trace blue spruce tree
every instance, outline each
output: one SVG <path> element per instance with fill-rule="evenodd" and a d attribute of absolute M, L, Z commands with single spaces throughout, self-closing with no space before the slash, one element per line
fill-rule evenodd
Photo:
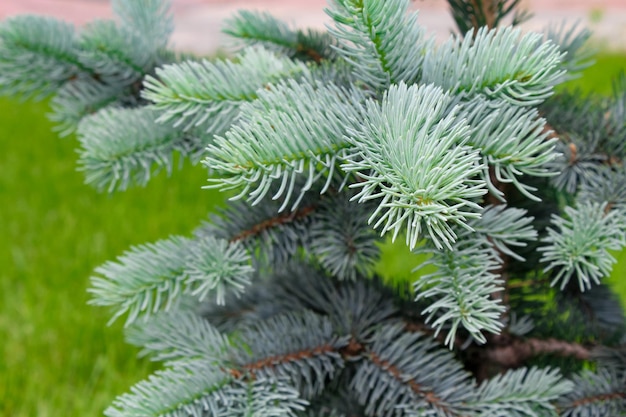
<path fill-rule="evenodd" d="M 518 0 L 448 0 L 460 33 L 437 47 L 421 27 L 407 0 L 330 0 L 326 11 L 335 24 L 325 32 L 295 30 L 270 15 L 243 11 L 227 22 L 225 32 L 240 41 L 242 48 L 232 59 L 212 60 L 177 54 L 167 48 L 173 20 L 165 0 L 112 0 L 117 21 L 96 21 L 77 33 L 71 25 L 44 17 L 19 16 L 0 23 L 0 93 L 28 98 L 51 97 L 52 116 L 61 135 L 78 135 L 79 163 L 87 184 L 112 192 L 147 183 L 158 170 L 170 173 L 178 156 L 209 169 L 208 187 L 224 191 L 231 202 L 189 236 L 176 236 L 138 246 L 96 269 L 91 290 L 93 304 L 112 308 L 113 319 L 126 319 L 128 340 L 164 367 L 113 401 L 106 416 L 302 416 L 577 417 L 626 415 L 626 323 L 620 302 L 605 281 L 615 261 L 611 253 L 626 245 L 626 77 L 617 80 L 611 99 L 554 90 L 584 65 L 586 32 L 523 33 L 514 26 L 527 16 L 516 12 Z M 373 271 L 380 259 L 380 242 L 389 237 L 403 241 L 429 267 L 410 283 L 382 279 Z M 512 26 L 497 26 L 512 14 Z"/>

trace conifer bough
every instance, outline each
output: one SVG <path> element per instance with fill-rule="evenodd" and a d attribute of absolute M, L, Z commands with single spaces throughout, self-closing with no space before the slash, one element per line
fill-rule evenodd
<path fill-rule="evenodd" d="M 97 22 L 78 31 L 57 19 L 17 16 L 0 23 L 0 93 L 24 97 L 51 97 L 53 120 L 62 134 L 78 134 L 80 169 L 89 185 L 112 192 L 147 183 L 159 169 L 171 174 L 175 155 L 210 169 L 209 186 L 229 192 L 230 203 L 187 237 L 174 236 L 136 247 L 95 270 L 91 304 L 111 307 L 114 319 L 125 315 L 129 342 L 142 348 L 141 354 L 163 362 L 163 369 L 115 399 L 106 416 L 316 416 L 577 417 L 626 415 L 626 323 L 620 301 L 605 281 L 615 261 L 611 253 L 626 245 L 626 77 L 619 78 L 610 99 L 554 90 L 585 64 L 587 32 L 523 33 L 515 27 L 496 27 L 511 12 L 515 25 L 528 16 L 517 11 L 519 0 L 448 0 L 459 31 L 438 47 L 422 28 L 409 0 L 330 0 L 326 11 L 333 22 L 326 32 L 296 30 L 268 14 L 242 11 L 227 22 L 225 32 L 239 41 L 242 48 L 231 59 L 209 60 L 167 50 L 173 20 L 166 0 L 111 0 L 118 20 Z M 401 237 L 426 268 L 415 270 L 410 282 L 377 275 L 381 242 Z"/>

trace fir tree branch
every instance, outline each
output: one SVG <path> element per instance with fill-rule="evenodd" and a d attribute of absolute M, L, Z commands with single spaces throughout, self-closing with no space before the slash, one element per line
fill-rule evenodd
<path fill-rule="evenodd" d="M 371 209 L 371 204 L 357 204 L 349 201 L 354 192 L 338 192 L 332 187 L 326 194 L 311 193 L 296 210 L 280 212 L 281 200 L 263 201 L 259 204 L 251 207 L 245 203 L 230 203 L 220 216 L 213 218 L 213 224 L 207 224 L 197 232 L 215 234 L 232 242 L 240 241 L 253 253 L 258 254 L 258 260 L 268 261 L 270 265 L 284 264 L 301 248 L 306 248 L 312 257 L 334 276 L 344 279 L 354 279 L 359 275 L 367 275 L 371 270 L 379 252 L 378 247 L 374 244 L 381 239 L 366 225 Z"/>
<path fill-rule="evenodd" d="M 553 88 L 562 78 L 564 70 L 559 66 L 563 55 L 556 44 L 544 42 L 540 34 L 528 33 L 522 36 L 520 30 L 508 27 L 490 30 L 483 28 L 477 30 L 475 37 L 467 36 L 463 39 L 453 37 L 438 49 L 429 49 L 424 57 L 422 83 L 432 83 L 454 93 L 471 96 L 478 94 L 482 94 L 491 99 L 505 100 L 516 106 L 526 106 L 539 104 L 552 95 Z"/>
<path fill-rule="evenodd" d="M 494 254 L 499 261 L 499 266 L 490 272 L 495 273 L 502 286 L 491 293 L 491 298 L 506 308 L 498 319 L 505 324 L 509 318 L 510 307 L 509 298 L 510 297 L 508 284 L 511 274 L 509 267 L 511 259 L 524 262 L 524 258 L 515 252 L 512 247 L 526 247 L 528 242 L 534 242 L 537 238 L 537 231 L 532 227 L 533 217 L 526 216 L 527 210 L 507 207 L 502 204 L 486 206 L 480 218 L 471 222 L 471 226 L 475 230 L 474 235 L 483 235 L 487 244 L 493 248 Z M 491 334 L 491 341 L 495 343 L 503 334 Z"/>
<path fill-rule="evenodd" d="M 80 50 L 79 55 L 80 61 L 96 75 L 98 80 L 107 85 L 115 85 L 120 86 L 129 85 L 141 79 L 152 66 L 155 57 L 144 48 L 138 35 L 119 26 L 113 21 L 102 20 L 93 22 L 86 26 L 80 37 L 78 45 Z"/>
<path fill-rule="evenodd" d="M 599 368 L 603 368 L 617 372 L 615 373 L 626 375 L 626 337 L 623 336 L 620 345 L 612 347 L 596 347 L 592 352 L 592 359 L 595 360 Z M 622 321 L 622 326 L 625 321 Z"/>
<path fill-rule="evenodd" d="M 311 216 L 318 206 L 314 205 L 308 205 L 289 212 L 279 212 L 272 218 L 266 219 L 259 223 L 255 224 L 251 227 L 238 233 L 230 238 L 228 241 L 235 242 L 247 239 L 253 236 L 257 236 L 268 230 L 300 220 Z"/>
<path fill-rule="evenodd" d="M 138 99 L 134 96 L 131 86 L 106 85 L 94 79 L 78 79 L 64 84 L 53 98 L 51 103 L 52 113 L 48 115 L 49 119 L 58 124 L 53 129 L 58 131 L 60 136 L 67 136 L 76 132 L 79 124 L 85 117 L 95 113 L 104 107 L 133 107 L 139 105 Z"/>
<path fill-rule="evenodd" d="M 33 97 L 42 98 L 50 95 L 68 81 L 72 79 L 91 75 L 91 71 L 81 63 L 76 46 L 76 38 L 73 26 L 55 19 L 35 16 L 18 16 L 7 20 L 0 25 L 0 92 L 4 94 L 20 96 L 27 98 Z"/>
<path fill-rule="evenodd" d="M 503 191 L 498 188 L 511 183 L 525 196 L 536 201 L 540 199 L 531 193 L 537 190 L 522 183 L 519 178 L 525 175 L 529 177 L 538 177 L 554 175 L 548 168 L 548 164 L 557 156 L 554 150 L 556 139 L 549 139 L 549 133 L 544 130 L 545 120 L 538 117 L 538 112 L 534 109 L 519 107 L 500 100 L 485 100 L 481 95 L 462 105 L 458 117 L 465 117 L 472 128 L 468 144 L 480 150 L 483 160 L 484 169 L 482 175 L 490 191 L 501 201 L 505 200 Z"/>
<path fill-rule="evenodd" d="M 147 317 L 161 310 L 169 310 L 183 292 L 202 298 L 206 297 L 210 292 L 214 292 L 218 303 L 224 302 L 225 291 L 237 293 L 242 291 L 244 285 L 250 282 L 250 276 L 253 271 L 250 265 L 250 257 L 235 243 L 230 244 L 212 236 L 207 236 L 197 239 L 190 239 L 173 236 L 168 239 L 145 245 L 133 247 L 114 262 L 110 261 L 95 270 L 100 276 L 92 277 L 92 286 L 89 290 L 94 297 L 89 304 L 114 307 L 116 309 L 111 321 L 128 312 L 126 326 L 132 323 L 141 315 Z"/>
<path fill-rule="evenodd" d="M 597 415 L 616 416 L 623 415 L 626 411 L 626 374 L 619 374 L 610 369 L 602 368 L 595 372 L 586 370 L 573 377 L 574 388 L 571 392 L 564 394 L 557 402 L 562 417 L 581 417 L 591 415 Z"/>
<path fill-rule="evenodd" d="M 250 264 L 250 255 L 239 242 L 231 242 L 211 236 L 206 236 L 202 238 L 193 240 L 188 249 L 185 268 L 186 282 L 189 293 L 202 301 L 210 294 L 215 296 L 217 304 L 223 304 L 227 293 L 232 293 L 239 296 L 251 282 L 251 277 L 254 269 Z"/>
<path fill-rule="evenodd" d="M 359 402 L 365 406 L 367 415 L 392 416 L 401 410 L 410 415 L 420 415 L 429 412 L 436 415 L 457 416 L 456 407 L 466 400 L 470 390 L 468 376 L 457 362 L 452 359 L 451 353 L 442 350 L 428 338 L 424 339 L 420 333 L 405 333 L 400 325 L 381 327 L 375 338 L 364 354 L 364 360 L 358 367 L 351 386 L 356 392 Z"/>
<path fill-rule="evenodd" d="M 144 381 L 140 382 L 131 388 L 131 392 L 118 397 L 104 413 L 107 417 L 152 416 L 157 417 L 185 417 L 197 410 L 208 409 L 215 411 L 229 405 L 230 393 L 224 395 L 224 391 L 228 390 L 231 379 L 208 362 L 198 361 L 192 364 L 176 369 L 169 369 L 157 372 Z M 220 398 L 220 393 L 225 399 Z"/>
<path fill-rule="evenodd" d="M 94 298 L 90 300 L 90 304 L 103 306 L 116 306 L 117 310 L 111 319 L 110 323 L 128 311 L 127 326 L 137 319 L 142 311 L 149 313 L 161 309 L 168 310 L 176 299 L 178 294 L 182 292 L 183 286 L 186 250 L 190 240 L 175 236 L 155 243 L 132 248 L 123 255 L 118 258 L 118 262 L 108 262 L 95 270 L 101 277 L 92 277 L 92 287 L 88 291 L 92 293 Z"/>
<path fill-rule="evenodd" d="M 319 208 L 320 202 L 323 196 L 316 192 L 308 193 L 303 199 L 300 207 L 293 211 L 278 211 L 285 201 L 279 199 L 275 200 L 267 199 L 254 206 L 250 206 L 246 201 L 230 201 L 225 208 L 218 211 L 218 215 L 211 216 L 211 222 L 205 224 L 194 233 L 198 235 L 211 234 L 234 243 L 241 242 L 256 259 L 267 265 L 278 265 L 286 263 L 295 256 L 301 247 L 307 247 L 310 243 L 310 228 L 315 213 Z M 277 185 L 271 187 L 270 193 L 274 194 L 279 189 Z M 297 182 L 298 186 L 304 182 Z"/>
<path fill-rule="evenodd" d="M 486 343 L 487 339 L 483 332 L 499 334 L 503 327 L 501 316 L 506 308 L 494 294 L 502 290 L 502 281 L 496 273 L 501 264 L 498 254 L 485 238 L 474 236 L 470 238 L 465 236 L 454 244 L 453 248 L 442 251 L 430 249 L 426 246 L 417 249 L 418 253 L 432 253 L 432 257 L 421 266 L 432 265 L 437 268 L 436 272 L 424 275 L 413 283 L 416 301 L 430 301 L 429 305 L 421 311 L 426 317 L 426 322 L 434 328 L 436 337 L 442 330 L 446 332 L 445 344 L 451 348 L 455 344 L 457 330 L 464 328 L 478 343 Z"/>
<path fill-rule="evenodd" d="M 604 283 L 593 287 L 589 290 L 572 297 L 578 304 L 578 308 L 586 319 L 589 327 L 593 329 L 598 336 L 603 335 L 616 335 L 625 330 L 626 330 L 626 319 L 619 295 L 606 283 Z M 626 367 L 626 359 L 624 362 Z"/>
<path fill-rule="evenodd" d="M 131 184 L 144 185 L 148 182 L 154 173 L 164 169 L 169 175 L 173 169 L 174 152 L 193 160 L 203 147 L 207 138 L 195 136 L 191 133 L 185 134 L 170 126 L 156 123 L 157 114 L 149 108 L 141 107 L 136 109 L 106 108 L 82 120 L 78 128 L 78 137 L 81 144 L 80 169 L 85 172 L 85 181 L 100 190 L 106 189 L 110 192 L 127 189 Z"/>
<path fill-rule="evenodd" d="M 199 234 L 210 233 L 233 242 L 241 242 L 260 261 L 275 266 L 285 263 L 302 249 L 306 249 L 311 257 L 334 276 L 343 279 L 353 279 L 370 273 L 380 252 L 376 244 L 381 238 L 368 227 L 367 221 L 372 209 L 372 204 L 359 204 L 348 201 L 355 194 L 346 190 L 339 192 L 332 186 L 325 194 L 311 193 L 305 197 L 296 210 L 279 212 L 284 200 L 264 200 L 252 207 L 244 202 L 231 202 L 219 215 L 212 218 L 212 224 L 206 224 L 195 233 Z M 273 194 L 278 186 L 272 186 L 269 193 Z"/>
<path fill-rule="evenodd" d="M 226 21 L 226 25 L 222 31 L 248 45 L 260 44 L 269 49 L 274 49 L 292 58 L 299 58 L 313 61 L 319 64 L 324 60 L 335 60 L 336 52 L 332 47 L 335 43 L 334 39 L 328 34 L 310 30 L 306 32 L 299 30 L 292 30 L 288 25 L 269 14 L 243 10 L 238 12 L 234 17 Z"/>
<path fill-rule="evenodd" d="M 553 179 L 554 186 L 573 194 L 581 186 L 587 186 L 589 181 L 598 182 L 597 177 L 603 175 L 604 167 L 619 168 L 625 155 L 626 125 L 622 122 L 626 116 L 626 96 L 617 85 L 612 98 L 600 100 L 591 96 L 584 96 L 579 92 L 565 92 L 559 94 L 542 106 L 545 116 L 561 137 L 558 150 L 563 156 L 554 160 L 550 169 L 557 174 Z"/>
<path fill-rule="evenodd" d="M 490 415 L 513 416 L 555 416 L 555 406 L 550 402 L 556 400 L 559 396 L 569 393 L 573 387 L 572 382 L 565 379 L 561 376 L 558 370 L 547 368 L 541 369 L 533 367 L 512 370 L 483 382 L 477 389 L 473 397 L 463 405 L 467 407 L 470 416 L 482 417 Z"/>
<path fill-rule="evenodd" d="M 574 194 L 579 187 L 583 186 L 587 186 L 588 181 L 600 175 L 603 165 L 607 164 L 608 156 L 602 153 L 596 152 L 592 147 L 587 144 L 571 142 L 557 142 L 556 150 L 557 156 L 548 167 L 551 172 L 555 173 L 551 180 L 552 184 L 558 189 Z"/>
<path fill-rule="evenodd" d="M 135 33 L 137 42 L 139 47 L 145 50 L 147 54 L 154 56 L 161 49 L 165 48 L 174 29 L 174 16 L 170 9 L 170 2 L 166 0 L 112 0 L 112 8 L 117 17 L 120 19 L 124 28 Z"/>
<path fill-rule="evenodd" d="M 50 95 L 67 83 L 75 81 L 92 81 L 118 87 L 136 82 L 160 61 L 161 50 L 167 42 L 171 31 L 171 16 L 167 11 L 167 2 L 163 0 L 114 0 L 113 8 L 122 20 L 122 26 L 112 21 L 97 21 L 87 25 L 78 37 L 71 25 L 54 19 L 35 16 L 18 16 L 0 24 L 0 93 L 41 98 Z M 146 36 L 153 33 L 154 37 Z"/>
<path fill-rule="evenodd" d="M 391 231 L 394 241 L 402 229 L 406 231 L 406 242 L 410 249 L 415 248 L 422 235 L 422 227 L 438 248 L 450 248 L 457 237 L 452 227 L 456 225 L 468 229 L 467 220 L 479 217 L 480 206 L 474 200 L 486 193 L 484 181 L 475 178 L 483 169 L 479 161 L 478 151 L 465 145 L 469 137 L 470 130 L 463 120 L 457 119 L 455 112 L 447 112 L 452 100 L 450 96 L 433 85 L 408 86 L 401 84 L 392 87 L 387 91 L 380 105 L 372 101 L 368 102 L 365 120 L 361 126 L 349 129 L 348 136 L 355 148 L 341 167 L 348 172 L 355 172 L 362 180 L 350 185 L 361 190 L 354 198 L 361 202 L 376 199 L 381 202 L 368 221 L 374 222 L 374 229 L 382 226 L 381 235 Z"/>
<path fill-rule="evenodd" d="M 281 355 L 276 355 L 264 358 L 251 363 L 247 363 L 241 367 L 244 371 L 249 372 L 253 380 L 256 376 L 256 372 L 261 371 L 265 368 L 270 368 L 283 363 L 306 361 L 312 358 L 320 356 L 325 356 L 336 352 L 337 351 L 336 347 L 328 344 L 321 345 Z"/>
<path fill-rule="evenodd" d="M 258 99 L 241 107 L 241 121 L 222 136 L 217 136 L 214 143 L 208 147 L 208 156 L 203 163 L 218 172 L 220 177 L 208 179 L 212 184 L 206 187 L 240 191 L 232 200 L 246 196 L 252 205 L 258 204 L 268 194 L 274 182 L 281 184 L 272 197 L 283 201 L 280 212 L 291 204 L 293 211 L 308 191 L 322 182 L 321 193 L 326 192 L 333 181 L 344 176 L 337 168 L 337 162 L 352 145 L 344 136 L 349 128 L 357 125 L 362 118 L 362 103 L 366 97 L 356 89 L 345 90 L 334 85 L 319 85 L 315 82 L 298 82 L 291 80 L 274 85 L 268 90 L 258 90 Z M 306 182 L 300 187 L 299 192 L 294 192 L 297 180 L 305 178 Z"/>
<path fill-rule="evenodd" d="M 276 277 L 282 290 L 282 295 L 292 301 L 296 301 L 305 308 L 327 317 L 330 321 L 336 333 L 340 335 L 350 335 L 351 342 L 365 343 L 369 340 L 380 325 L 398 321 L 399 311 L 394 302 L 397 295 L 392 291 L 378 278 L 365 279 L 361 277 L 353 281 L 340 280 L 335 277 L 330 277 L 319 270 L 309 265 L 301 263 L 291 263 L 285 271 Z"/>
<path fill-rule="evenodd" d="M 297 281 L 300 276 L 294 274 L 300 272 L 287 268 L 279 271 L 272 270 L 268 276 L 259 277 L 255 276 L 251 284 L 244 293 L 238 296 L 228 292 L 224 305 L 219 305 L 213 299 L 200 305 L 199 314 L 207 320 L 221 332 L 226 334 L 237 333 L 242 329 L 249 328 L 257 323 L 282 314 L 304 311 L 307 307 L 298 300 L 285 297 L 284 284 L 292 280 Z"/>
<path fill-rule="evenodd" d="M 313 409 L 309 408 L 304 412 L 298 415 L 298 417 L 363 417 L 357 414 L 353 414 L 347 415 L 338 411 L 331 409 L 327 407 L 322 407 L 319 409 Z"/>
<path fill-rule="evenodd" d="M 606 203 L 601 204 L 585 202 L 575 208 L 565 207 L 566 217 L 552 216 L 552 222 L 559 230 L 548 228 L 548 236 L 542 240 L 547 244 L 537 249 L 543 253 L 541 261 L 547 263 L 544 272 L 555 270 L 556 274 L 551 283 L 552 286 L 560 282 L 560 289 L 563 290 L 572 277 L 576 277 L 581 292 L 590 289 L 593 284 L 599 284 L 601 278 L 608 276 L 616 260 L 609 251 L 621 249 L 626 243 L 626 231 L 623 214 L 618 211 L 606 211 Z"/>
<path fill-rule="evenodd" d="M 587 202 L 600 203 L 607 203 L 605 210 L 609 211 L 616 209 L 623 211 L 626 206 L 626 166 L 617 164 L 615 167 L 603 166 L 597 171 L 597 175 L 590 176 L 587 181 L 583 182 L 580 186 L 577 196 L 577 203 L 580 204 Z"/>
<path fill-rule="evenodd" d="M 368 220 L 375 206 L 375 202 L 371 202 L 358 204 L 350 201 L 355 193 L 345 191 L 322 200 L 320 209 L 313 216 L 310 232 L 311 242 L 308 246 L 312 254 L 331 275 L 340 279 L 356 279 L 370 274 L 380 256 L 380 251 L 377 245 L 381 240 L 378 234 L 368 226 Z"/>
<path fill-rule="evenodd" d="M 252 378 L 273 379 L 288 378 L 301 393 L 304 398 L 312 398 L 323 390 L 328 378 L 332 378 L 336 372 L 344 366 L 344 362 L 337 351 L 348 342 L 343 338 L 335 336 L 329 320 L 304 309 L 302 312 L 282 314 L 241 329 L 238 336 L 242 346 L 231 351 L 235 370 L 252 372 Z"/>
<path fill-rule="evenodd" d="M 193 313 L 179 311 L 159 313 L 142 325 L 134 325 L 126 330 L 127 341 L 131 344 L 142 347 L 141 356 L 152 355 L 151 359 L 155 361 L 161 361 L 185 363 L 201 360 L 220 364 L 227 355 L 227 351 L 231 346 L 231 341 L 212 326 L 203 318 Z"/>
<path fill-rule="evenodd" d="M 614 393 L 592 395 L 587 397 L 575 400 L 572 404 L 572 408 L 584 408 L 592 404 L 602 403 L 615 401 L 619 401 L 624 402 L 626 399 L 626 393 L 622 392 L 612 392 Z"/>
<path fill-rule="evenodd" d="M 431 41 L 425 41 L 423 30 L 417 23 L 417 13 L 407 13 L 409 6 L 409 0 L 389 0 L 382 2 L 374 0 L 332 0 L 326 12 L 335 22 L 335 28 L 329 28 L 330 33 L 338 39 L 340 46 L 337 50 L 340 55 L 353 66 L 355 75 L 375 91 L 381 91 L 393 84 L 402 82 L 413 84 L 419 80 L 424 50 L 431 45 Z"/>
<path fill-rule="evenodd" d="M 499 258 L 504 262 L 504 257 L 510 257 L 523 262 L 524 258 L 517 254 L 511 247 L 525 247 L 528 243 L 536 240 L 538 235 L 532 224 L 534 218 L 527 215 L 527 210 L 511 207 L 500 204 L 495 206 L 486 206 L 483 211 L 480 218 L 471 222 L 471 225 L 475 232 L 487 238 L 489 243 L 499 252 Z"/>
<path fill-rule="evenodd" d="M 188 61 L 178 64 L 166 65 L 156 70 L 156 76 L 147 76 L 144 81 L 143 97 L 153 103 L 153 107 L 161 113 L 158 122 L 169 123 L 187 130 L 200 127 L 214 133 L 219 133 L 225 130 L 237 119 L 241 103 L 257 99 L 257 90 L 283 78 L 297 76 L 307 72 L 306 66 L 284 57 L 280 57 L 262 48 L 248 48 L 240 55 L 237 62 L 223 60 L 213 63 L 206 60 L 198 61 Z"/>
<path fill-rule="evenodd" d="M 374 353 L 370 353 L 367 358 L 375 365 L 389 374 L 397 381 L 404 384 L 407 384 L 411 391 L 426 403 L 427 403 L 429 408 L 432 408 L 447 415 L 450 411 L 447 406 L 437 394 L 428 387 L 418 383 L 414 380 L 405 381 L 405 376 L 401 370 L 388 361 L 381 358 Z"/>
<path fill-rule="evenodd" d="M 306 403 L 299 398 L 297 392 L 281 380 L 268 381 L 262 379 L 248 382 L 234 379 L 208 362 L 198 361 L 161 371 L 132 387 L 131 393 L 120 396 L 105 412 L 106 417 L 184 417 L 206 415 L 237 417 L 255 416 L 266 417 L 295 417 L 295 412 L 303 410 Z"/>
<path fill-rule="evenodd" d="M 573 79 L 579 77 L 582 70 L 588 67 L 592 64 L 593 48 L 586 48 L 588 41 L 593 33 L 586 28 L 579 29 L 576 24 L 567 29 L 564 22 L 559 26 L 549 27 L 546 32 L 545 38 L 557 44 L 562 51 L 566 53 L 561 64 L 568 72 L 564 75 L 565 80 Z"/>

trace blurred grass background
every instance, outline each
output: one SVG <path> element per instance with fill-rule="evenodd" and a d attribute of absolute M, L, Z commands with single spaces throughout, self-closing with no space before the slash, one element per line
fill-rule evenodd
<path fill-rule="evenodd" d="M 145 188 L 137 188 L 114 195 L 99 194 L 82 183 L 82 174 L 76 171 L 76 140 L 58 139 L 44 115 L 48 110 L 44 103 L 21 103 L 6 99 L 0 100 L 0 277 L 0 417 L 98 416 L 113 399 L 156 368 L 154 364 L 136 358 L 137 349 L 124 344 L 121 322 L 107 328 L 108 311 L 87 306 L 89 278 L 94 268 L 120 254 L 131 245 L 152 241 L 174 234 L 189 234 L 221 199 L 215 193 L 199 189 L 205 182 L 205 172 L 200 168 L 186 166 L 170 180 L 161 174 Z M 604 94 L 610 92 L 611 79 L 626 67 L 626 56 L 615 53 L 605 53 L 597 56 L 597 64 L 585 71 L 584 77 L 571 83 L 585 90 Z M 384 267 L 387 273 L 406 276 L 411 267 L 406 253 L 388 245 Z M 621 279 L 626 271 L 626 253 L 620 253 L 620 261 L 612 279 L 626 297 L 626 280 Z"/>
<path fill-rule="evenodd" d="M 43 104 L 20 103 L 2 98 L 0 102 L 0 237 L 0 417 L 98 416 L 114 397 L 148 374 L 153 365 L 136 359 L 137 351 L 123 342 L 121 323 L 107 327 L 110 316 L 106 310 L 88 306 L 88 279 L 95 267 L 117 256 L 131 245 L 152 241 L 174 234 L 188 234 L 212 210 L 217 194 L 200 190 L 207 177 L 203 169 L 186 166 L 174 179 L 159 175 L 148 186 L 113 195 L 100 194 L 82 183 L 84 175 L 76 170 L 76 140 L 57 138 L 45 116 L 48 107 Z"/>

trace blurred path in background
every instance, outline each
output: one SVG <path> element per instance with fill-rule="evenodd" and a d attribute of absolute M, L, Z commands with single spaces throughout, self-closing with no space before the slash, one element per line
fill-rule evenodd
<path fill-rule="evenodd" d="M 309 27 L 322 29 L 329 20 L 322 9 L 327 5 L 326 0 L 172 0 L 176 27 L 172 42 L 176 49 L 205 54 L 213 53 L 221 47 L 227 46 L 227 38 L 220 33 L 223 22 L 237 10 L 242 9 L 267 11 L 279 18 L 298 27 Z M 626 0 L 522 0 L 522 7 L 533 13 L 533 17 L 522 26 L 529 30 L 542 30 L 551 25 L 559 25 L 565 22 L 569 25 L 579 22 L 580 27 L 587 27 L 594 32 L 594 42 L 601 47 L 611 49 L 626 50 Z M 97 18 L 109 18 L 112 14 L 108 0 L 0 0 L 0 20 L 15 14 L 31 13 L 51 15 L 81 25 Z M 419 21 L 432 33 L 436 34 L 438 41 L 445 39 L 454 28 L 445 0 L 414 0 L 415 8 L 420 10 Z"/>

